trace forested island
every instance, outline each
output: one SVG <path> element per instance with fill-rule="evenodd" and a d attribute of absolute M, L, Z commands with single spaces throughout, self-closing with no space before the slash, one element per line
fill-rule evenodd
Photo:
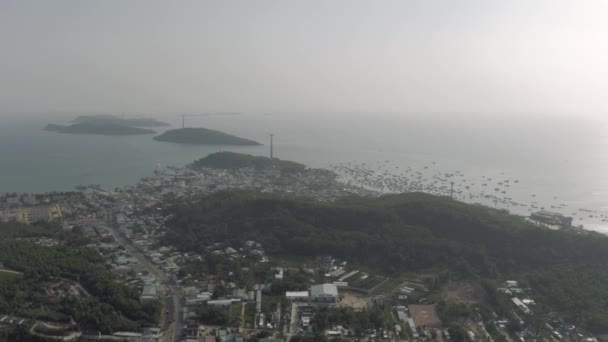
<path fill-rule="evenodd" d="M 536 298 L 547 306 L 547 311 L 556 310 L 578 326 L 597 332 L 608 332 L 608 299 L 605 295 L 605 286 L 608 282 L 608 237 L 593 232 L 557 231 L 527 222 L 522 218 L 485 207 L 467 204 L 448 199 L 420 193 L 389 195 L 376 198 L 353 197 L 329 203 L 248 192 L 220 192 L 215 194 L 182 201 L 176 200 L 164 212 L 171 217 L 167 224 L 166 242 L 179 247 L 183 251 L 204 252 L 205 247 L 219 241 L 224 241 L 233 246 L 238 246 L 249 240 L 258 241 L 264 245 L 269 255 L 288 258 L 332 255 L 389 275 L 404 272 L 423 272 L 431 270 L 468 279 L 476 279 L 484 284 L 497 284 L 512 277 L 523 280 L 534 291 Z M 495 285 L 487 285 L 487 302 L 500 314 L 510 315 L 509 303 L 502 302 L 495 293 Z"/>
<path fill-rule="evenodd" d="M 271 158 L 260 156 L 254 156 L 246 154 L 225 151 L 211 154 L 192 163 L 191 167 L 196 169 L 204 167 L 233 170 L 250 167 L 258 170 L 270 168 L 277 168 L 284 172 L 292 171 L 296 172 L 305 170 L 306 166 L 297 162 L 281 160 L 277 158 L 269 159 Z"/>
<path fill-rule="evenodd" d="M 66 126 L 64 125 L 49 124 L 43 129 L 49 131 L 66 134 L 85 134 L 108 135 L 133 135 L 152 134 L 157 133 L 152 130 L 112 123 L 103 123 L 83 122 Z"/>
<path fill-rule="evenodd" d="M 158 136 L 154 137 L 154 139 L 160 141 L 187 144 L 214 145 L 237 145 L 241 146 L 254 145 L 262 145 L 259 143 L 252 140 L 242 138 L 215 130 L 203 128 L 182 128 L 180 129 L 169 130 Z"/>

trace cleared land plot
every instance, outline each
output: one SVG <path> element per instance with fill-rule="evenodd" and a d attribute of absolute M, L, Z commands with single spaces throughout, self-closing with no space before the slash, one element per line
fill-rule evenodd
<path fill-rule="evenodd" d="M 348 307 L 357 310 L 361 310 L 367 307 L 368 301 L 365 297 L 355 293 L 346 291 L 344 291 L 339 294 L 342 296 L 342 300 L 340 301 L 339 306 L 344 307 Z"/>
<path fill-rule="evenodd" d="M 452 301 L 458 303 L 473 304 L 481 302 L 483 298 L 484 292 L 482 288 L 479 283 L 463 282 L 448 282 L 442 289 L 447 300 Z"/>
<path fill-rule="evenodd" d="M 413 319 L 416 326 L 441 327 L 441 322 L 437 314 L 436 305 L 409 305 L 410 313 Z"/>

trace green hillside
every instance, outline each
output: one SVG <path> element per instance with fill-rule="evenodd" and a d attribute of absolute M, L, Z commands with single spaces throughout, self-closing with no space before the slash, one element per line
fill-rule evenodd
<path fill-rule="evenodd" d="M 170 228 L 165 239 L 185 250 L 204 252 L 205 246 L 218 241 L 230 241 L 235 244 L 251 239 L 262 243 L 269 254 L 279 256 L 283 255 L 314 256 L 329 254 L 390 274 L 408 271 L 420 271 L 429 269 L 446 270 L 466 276 L 499 279 L 516 276 L 527 281 L 536 292 L 538 298 L 565 314 L 567 318 L 593 331 L 608 331 L 608 238 L 599 234 L 556 231 L 532 225 L 522 218 L 505 214 L 491 209 L 462 203 L 425 194 L 408 194 L 384 196 L 379 198 L 354 198 L 337 203 L 321 203 L 297 199 L 280 199 L 269 195 L 235 192 L 224 192 L 182 203 L 174 203 L 166 211 L 173 216 L 168 223 Z"/>

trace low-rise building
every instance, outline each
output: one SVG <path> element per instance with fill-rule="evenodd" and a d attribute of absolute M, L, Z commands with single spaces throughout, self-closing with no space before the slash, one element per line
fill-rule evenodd
<path fill-rule="evenodd" d="M 145 283 L 143 287 L 141 296 L 140 297 L 140 302 L 143 303 L 150 300 L 154 300 L 158 299 L 158 293 L 157 285 L 154 283 Z"/>
<path fill-rule="evenodd" d="M 315 285 L 311 286 L 310 295 L 311 299 L 316 302 L 338 302 L 338 290 L 336 285 L 332 284 L 321 284 L 319 285 Z"/>
<path fill-rule="evenodd" d="M 309 298 L 309 292 L 307 291 L 287 291 L 285 295 L 288 300 L 293 301 L 307 301 Z"/>
<path fill-rule="evenodd" d="M 519 298 L 515 297 L 513 299 L 512 297 L 512 302 L 521 310 L 525 313 L 530 315 L 531 311 L 527 305 L 522 302 Z"/>

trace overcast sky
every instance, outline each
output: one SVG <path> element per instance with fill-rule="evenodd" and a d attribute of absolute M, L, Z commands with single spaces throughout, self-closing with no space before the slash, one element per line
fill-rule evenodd
<path fill-rule="evenodd" d="M 563 113 L 603 116 L 608 110 L 608 0 L 454 0 L 386 1 L 324 0 L 163 1 L 1 0 L 0 8 L 0 115 L 25 113 L 76 112 L 164 113 L 210 111 L 273 112 L 396 112 Z"/>

